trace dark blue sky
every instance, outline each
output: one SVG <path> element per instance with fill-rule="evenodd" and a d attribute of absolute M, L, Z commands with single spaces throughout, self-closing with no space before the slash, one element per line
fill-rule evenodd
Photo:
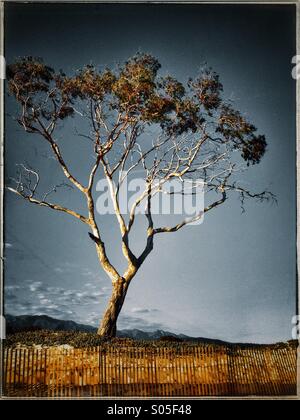
<path fill-rule="evenodd" d="M 250 5 L 232 6 L 210 5 L 56 5 L 6 4 L 5 27 L 6 60 L 10 62 L 19 56 L 32 55 L 41 57 L 54 68 L 72 72 L 88 63 L 103 67 L 122 62 L 139 50 L 154 54 L 162 64 L 162 71 L 184 81 L 196 75 L 201 65 L 206 62 L 220 74 L 226 96 L 267 136 L 268 150 L 260 165 L 251 167 L 244 180 L 252 190 L 270 189 L 277 195 L 278 205 L 247 203 L 246 212 L 242 215 L 239 202 L 236 196 L 206 217 L 202 225 L 185 229 L 175 235 L 159 237 L 154 251 L 131 285 L 118 328 L 163 329 L 194 335 L 237 341 L 269 342 L 291 339 L 291 318 L 295 314 L 296 284 L 295 140 L 296 136 L 295 82 L 291 76 L 291 59 L 296 54 L 295 37 L 295 6 Z M 5 229 L 6 247 L 6 311 L 13 314 L 40 313 L 87 323 L 98 322 L 109 297 L 110 283 L 98 266 L 97 258 L 84 227 L 66 216 L 29 205 L 7 192 Z M 15 173 L 15 163 L 26 161 L 41 169 L 49 185 L 63 178 L 54 160 L 47 158 L 47 150 L 36 137 L 25 135 L 8 116 L 6 122 L 6 173 L 9 177 Z M 60 132 L 62 148 L 78 178 L 83 177 L 82 144 L 73 139 L 73 126 L 68 125 Z M 101 219 L 109 253 L 116 264 L 120 262 L 120 255 L 115 246 L 117 228 L 111 216 Z M 80 206 L 76 192 L 58 193 L 56 198 Z M 13 115 L 16 106 L 13 101 L 7 100 L 7 111 Z M 142 241 L 137 234 L 137 246 Z"/>

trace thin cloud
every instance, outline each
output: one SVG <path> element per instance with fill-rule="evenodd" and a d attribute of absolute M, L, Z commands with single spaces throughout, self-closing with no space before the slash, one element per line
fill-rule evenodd
<path fill-rule="evenodd" d="M 56 267 L 55 269 L 54 267 L 54 271 L 58 273 L 63 273 L 66 271 L 64 269 L 60 267 Z"/>
<path fill-rule="evenodd" d="M 150 332 L 158 330 L 168 330 L 170 329 L 167 325 L 160 322 L 154 322 L 143 319 L 145 318 L 136 317 L 124 314 L 120 316 L 120 319 L 118 323 L 118 328 L 119 330 L 128 329 L 137 329 L 142 330 L 148 332 Z"/>
<path fill-rule="evenodd" d="M 83 271 L 80 273 L 84 276 L 90 277 L 94 277 L 95 276 L 95 272 L 94 274 L 91 270 L 85 268 L 81 270 Z"/>
<path fill-rule="evenodd" d="M 34 281 L 36 282 L 31 283 L 29 286 L 30 291 L 33 292 L 39 291 L 43 291 L 42 282 L 38 281 Z"/>
<path fill-rule="evenodd" d="M 5 297 L 7 302 L 10 303 L 18 301 L 18 297 L 17 296 L 12 290 L 9 290 L 5 292 Z"/>
<path fill-rule="evenodd" d="M 135 307 L 131 309 L 132 314 L 133 313 L 142 314 L 147 314 L 151 313 L 158 312 L 158 309 L 152 309 L 137 307 Z"/>
<path fill-rule="evenodd" d="M 5 292 L 12 290 L 19 290 L 20 288 L 20 286 L 18 285 L 6 285 L 5 288 Z"/>
<path fill-rule="evenodd" d="M 95 312 L 91 312 L 87 317 L 82 320 L 83 323 L 94 326 L 98 325 L 100 321 L 101 315 L 102 314 Z"/>
<path fill-rule="evenodd" d="M 108 295 L 101 290 L 97 291 L 83 291 L 75 289 L 76 290 L 63 290 L 56 296 L 52 292 L 52 299 L 62 303 L 77 305 L 82 305 L 82 306 L 86 305 L 95 304 L 99 303 L 99 299 L 103 297 L 103 298 Z"/>

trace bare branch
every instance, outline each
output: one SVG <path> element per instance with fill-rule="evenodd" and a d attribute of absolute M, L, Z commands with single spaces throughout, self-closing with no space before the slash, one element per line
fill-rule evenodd
<path fill-rule="evenodd" d="M 66 213 L 78 219 L 84 223 L 89 225 L 89 219 L 85 217 L 77 212 L 59 205 L 51 203 L 31 197 L 30 195 L 26 195 L 22 192 L 10 187 L 7 187 L 8 190 L 16 194 L 31 203 L 38 205 L 42 207 L 47 207 L 52 209 L 55 210 Z"/>
<path fill-rule="evenodd" d="M 28 190 L 31 197 L 33 197 L 38 187 L 40 179 L 39 174 L 31 168 L 26 167 L 24 164 L 17 164 L 16 166 L 18 167 L 25 172 L 26 179 L 27 183 L 26 186 L 22 181 L 22 174 L 23 173 L 19 172 L 19 179 L 17 183 L 19 189 L 22 185 L 22 190 L 24 190 L 24 187 Z M 32 175 L 35 179 L 35 181 L 32 180 Z"/>
<path fill-rule="evenodd" d="M 95 175 L 99 167 L 101 160 L 101 156 L 99 155 L 97 155 L 96 161 L 90 173 L 88 185 L 87 190 L 87 192 L 91 192 L 92 188 L 94 183 Z"/>
<path fill-rule="evenodd" d="M 62 156 L 60 149 L 58 145 L 46 131 L 45 130 L 44 137 L 49 143 L 53 152 L 57 159 L 67 179 L 75 185 L 80 191 L 84 193 L 86 192 L 86 188 L 71 174 Z"/>
<path fill-rule="evenodd" d="M 93 229 L 92 227 L 93 233 L 89 233 L 90 238 L 93 240 L 96 245 L 96 248 L 99 260 L 101 264 L 101 265 L 113 283 L 116 283 L 120 277 L 120 275 L 113 265 L 110 262 L 107 256 L 105 245 L 100 236 L 97 228 L 93 227 Z"/>
<path fill-rule="evenodd" d="M 55 193 L 56 193 L 59 188 L 63 188 L 64 187 L 69 189 L 73 189 L 74 188 L 70 185 L 64 182 L 61 183 L 55 186 L 50 190 L 46 193 L 44 195 L 42 200 L 43 202 L 46 201 L 46 200 L 50 194 Z"/>
<path fill-rule="evenodd" d="M 147 241 L 146 246 L 144 250 L 138 259 L 138 262 L 139 266 L 143 264 L 144 260 L 146 259 L 153 249 L 154 236 L 155 232 L 153 228 L 154 225 L 153 222 L 152 214 L 151 209 L 152 187 L 151 182 L 148 182 L 147 189 L 147 196 L 146 213 L 146 217 L 148 221 L 147 237 Z"/>

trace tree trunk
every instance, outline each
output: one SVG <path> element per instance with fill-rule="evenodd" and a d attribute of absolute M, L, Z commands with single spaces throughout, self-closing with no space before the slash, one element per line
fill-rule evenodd
<path fill-rule="evenodd" d="M 117 322 L 118 316 L 122 308 L 126 295 L 129 284 L 130 283 L 123 278 L 118 279 L 113 285 L 113 291 L 107 308 L 98 330 L 98 335 L 104 338 L 112 338 L 116 336 L 116 332 Z"/>

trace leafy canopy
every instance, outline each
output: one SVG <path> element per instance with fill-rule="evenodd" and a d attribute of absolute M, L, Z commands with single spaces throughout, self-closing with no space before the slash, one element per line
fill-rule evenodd
<path fill-rule="evenodd" d="M 264 135 L 258 135 L 256 127 L 247 121 L 245 117 L 223 98 L 223 88 L 218 75 L 210 69 L 204 69 L 197 78 L 188 80 L 186 86 L 170 76 L 160 77 L 159 72 L 161 66 L 157 59 L 150 55 L 138 53 L 115 71 L 108 69 L 99 72 L 94 66 L 88 65 L 70 77 L 61 72 L 57 73 L 40 59 L 29 57 L 22 58 L 8 66 L 7 73 L 10 91 L 22 105 L 26 112 L 19 121 L 28 131 L 37 132 L 35 124 L 38 118 L 56 122 L 70 117 L 74 114 L 77 101 L 97 102 L 110 112 L 121 113 L 127 120 L 131 118 L 146 124 L 158 124 L 165 133 L 173 136 L 201 132 L 209 125 L 212 138 L 240 152 L 241 157 L 249 164 L 259 163 L 266 150 L 266 140 Z"/>

